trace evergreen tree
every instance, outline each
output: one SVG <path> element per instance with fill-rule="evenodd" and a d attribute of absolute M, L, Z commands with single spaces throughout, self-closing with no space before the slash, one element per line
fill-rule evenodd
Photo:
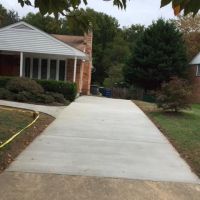
<path fill-rule="evenodd" d="M 158 89 L 163 82 L 167 82 L 171 79 L 169 78 L 174 76 L 183 77 L 185 73 L 187 65 L 186 55 L 186 51 L 184 43 L 182 39 L 182 35 L 173 23 L 160 19 L 148 27 L 137 41 L 134 48 L 133 53 L 124 71 L 125 78 L 130 84 L 134 84 L 145 89 Z"/>

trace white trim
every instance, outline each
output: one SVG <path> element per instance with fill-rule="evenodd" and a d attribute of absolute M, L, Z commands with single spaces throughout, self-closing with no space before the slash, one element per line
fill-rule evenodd
<path fill-rule="evenodd" d="M 24 76 L 23 75 L 23 52 L 20 52 L 20 77 Z"/>
<path fill-rule="evenodd" d="M 75 83 L 76 82 L 76 78 L 77 68 L 77 57 L 75 57 L 74 60 L 74 65 L 73 78 L 73 82 Z"/>

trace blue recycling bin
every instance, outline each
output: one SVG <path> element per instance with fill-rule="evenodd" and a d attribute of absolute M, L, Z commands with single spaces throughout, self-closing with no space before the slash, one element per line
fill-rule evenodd
<path fill-rule="evenodd" d="M 108 88 L 104 88 L 103 92 L 103 96 L 110 98 L 112 97 L 112 90 Z"/>

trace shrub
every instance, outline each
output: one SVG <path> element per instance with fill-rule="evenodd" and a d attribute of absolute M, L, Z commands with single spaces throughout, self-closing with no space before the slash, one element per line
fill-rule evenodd
<path fill-rule="evenodd" d="M 0 76 L 0 88 L 5 88 L 8 82 L 9 81 L 14 77 L 6 77 L 2 76 L 4 77 Z"/>
<path fill-rule="evenodd" d="M 15 95 L 11 92 L 8 90 L 4 88 L 0 88 L 0 99 L 11 100 L 15 100 Z"/>
<path fill-rule="evenodd" d="M 46 94 L 48 94 L 52 96 L 53 98 L 54 96 L 55 102 L 66 104 L 64 103 L 66 103 L 66 99 L 65 99 L 63 94 L 59 93 L 50 92 L 46 92 Z"/>
<path fill-rule="evenodd" d="M 36 80 L 38 84 L 39 84 L 43 87 L 45 91 L 49 92 L 60 93 L 64 95 L 65 99 L 72 101 L 76 98 L 77 90 L 76 84 L 74 83 L 66 82 L 62 81 L 48 80 Z"/>
<path fill-rule="evenodd" d="M 38 94 L 36 97 L 36 101 L 40 103 L 44 103 L 49 104 L 54 102 L 55 100 L 53 96 L 46 94 Z"/>
<path fill-rule="evenodd" d="M 17 93 L 25 91 L 29 92 L 33 94 L 39 94 L 44 92 L 43 87 L 42 89 L 41 85 L 37 84 L 37 82 L 33 80 L 25 78 L 14 78 L 9 81 L 8 82 L 6 86 L 8 90 L 10 90 L 12 92 Z"/>
<path fill-rule="evenodd" d="M 32 101 L 30 102 L 35 102 L 35 96 L 29 92 L 25 91 L 21 91 L 23 92 L 19 92 L 19 93 L 15 95 L 16 100 L 19 101 L 23 102 L 27 102 Z"/>
<path fill-rule="evenodd" d="M 166 111 L 172 111 L 177 112 L 181 110 L 182 109 L 190 108 L 189 101 L 189 97 L 191 89 L 187 81 L 176 77 L 173 77 L 170 82 L 162 84 L 161 89 L 158 93 L 157 96 L 157 105 L 160 109 L 161 108 Z"/>

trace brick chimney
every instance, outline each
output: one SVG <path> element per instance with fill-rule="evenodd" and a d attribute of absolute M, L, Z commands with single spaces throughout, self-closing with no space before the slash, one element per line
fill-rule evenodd
<path fill-rule="evenodd" d="M 88 60 L 86 60 L 83 64 L 83 74 L 82 89 L 82 93 L 86 95 L 89 95 L 90 93 L 91 76 L 92 66 L 92 49 L 93 35 L 92 31 L 88 31 L 88 32 L 84 34 L 85 50 L 85 52 L 88 56 Z"/>

